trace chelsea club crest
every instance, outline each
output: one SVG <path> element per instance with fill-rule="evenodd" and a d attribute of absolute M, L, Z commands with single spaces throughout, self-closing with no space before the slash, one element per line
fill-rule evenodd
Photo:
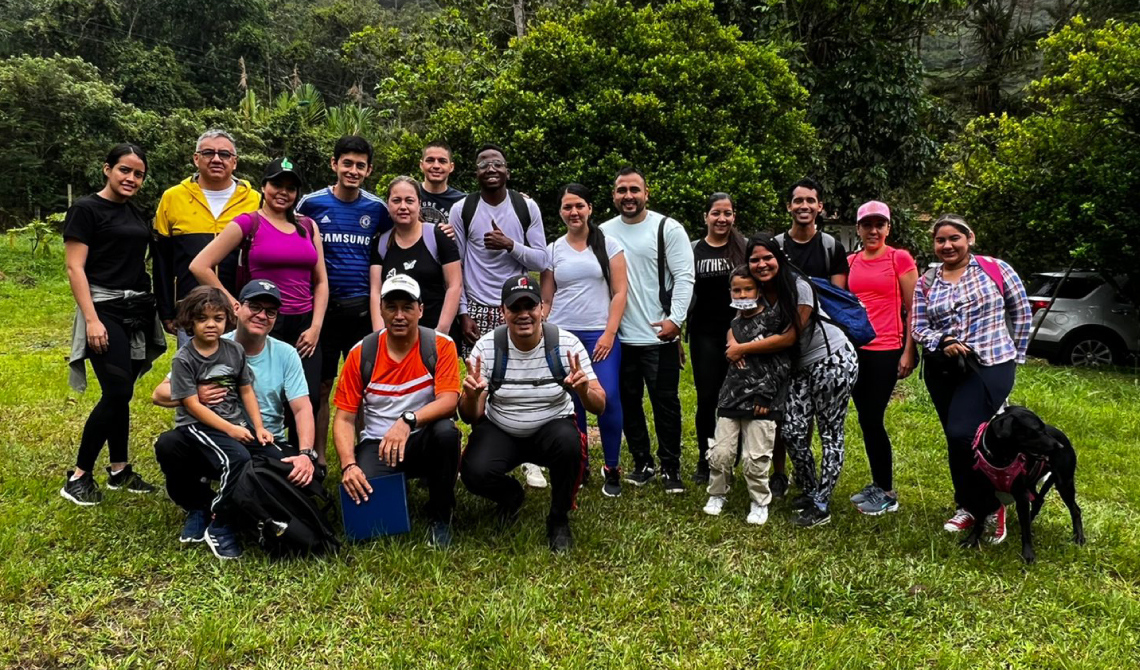
<path fill-rule="evenodd" d="M 359 219 L 359 223 L 362 228 L 366 229 L 371 226 L 371 217 L 368 215 L 364 215 Z"/>

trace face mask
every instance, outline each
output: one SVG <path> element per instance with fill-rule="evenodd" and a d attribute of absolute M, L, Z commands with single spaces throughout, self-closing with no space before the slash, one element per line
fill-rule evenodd
<path fill-rule="evenodd" d="M 755 309 L 758 305 L 757 299 L 733 299 L 730 304 L 733 309 L 740 310 L 750 310 Z"/>

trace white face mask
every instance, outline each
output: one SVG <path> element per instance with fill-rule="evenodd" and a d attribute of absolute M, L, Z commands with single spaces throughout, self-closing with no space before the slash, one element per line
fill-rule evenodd
<path fill-rule="evenodd" d="M 758 305 L 757 299 L 733 299 L 730 304 L 733 309 L 742 310 L 750 310 L 755 309 Z"/>

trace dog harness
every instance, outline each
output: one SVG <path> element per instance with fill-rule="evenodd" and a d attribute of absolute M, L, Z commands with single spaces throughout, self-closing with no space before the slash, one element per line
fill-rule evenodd
<path fill-rule="evenodd" d="M 996 467 L 989 463 L 985 456 L 985 434 L 990 424 L 989 420 L 980 424 L 972 444 L 975 460 L 973 469 L 978 470 L 985 474 L 998 492 L 1010 494 L 1013 483 L 1018 477 L 1027 474 L 1031 483 L 1029 487 L 1029 499 L 1033 501 L 1037 494 L 1034 484 L 1041 475 L 1045 465 L 1045 459 L 1035 459 L 1031 468 L 1028 464 L 1029 460 L 1024 452 L 1018 454 L 1012 463 L 1002 468 Z"/>

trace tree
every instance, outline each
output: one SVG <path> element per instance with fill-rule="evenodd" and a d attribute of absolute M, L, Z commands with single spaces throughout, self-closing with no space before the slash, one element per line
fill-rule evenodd
<path fill-rule="evenodd" d="M 579 14 L 557 16 L 530 24 L 527 36 L 516 41 L 485 99 L 455 98 L 431 118 L 428 136 L 447 138 L 457 149 L 461 170 L 469 172 L 476 145 L 490 140 L 504 147 L 515 185 L 538 199 L 546 213 L 554 214 L 557 188 L 570 180 L 583 182 L 598 192 L 595 217 L 606 217 L 613 175 L 622 165 L 634 164 L 648 173 L 652 206 L 673 215 L 695 231 L 702 228 L 707 194 L 725 189 L 738 198 L 741 225 L 748 231 L 786 223 L 786 214 L 780 214 L 782 190 L 803 171 L 815 146 L 812 128 L 805 122 L 805 93 L 775 50 L 741 40 L 739 30 L 719 24 L 708 0 L 681 0 L 658 9 L 634 7 L 609 0 L 591 5 Z M 409 167 L 418 153 L 402 157 Z"/>
<path fill-rule="evenodd" d="M 990 115 L 973 120 L 959 139 L 946 149 L 951 168 L 935 184 L 934 197 L 939 210 L 955 210 L 975 224 L 983 249 L 1000 255 L 1026 271 L 1068 265 L 1074 262 L 1111 271 L 1127 271 L 1135 266 L 1140 236 L 1140 208 L 1135 197 L 1140 191 L 1140 38 L 1140 25 L 1109 21 L 1098 30 L 1079 18 L 1043 42 L 1043 75 L 1029 86 L 1028 101 L 1032 113 L 1021 119 Z"/>

